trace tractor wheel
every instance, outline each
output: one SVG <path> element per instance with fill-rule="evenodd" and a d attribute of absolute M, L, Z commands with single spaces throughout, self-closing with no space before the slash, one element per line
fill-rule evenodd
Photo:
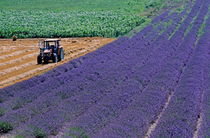
<path fill-rule="evenodd" d="M 57 63 L 58 61 L 58 57 L 55 53 L 53 56 L 53 63 Z"/>
<path fill-rule="evenodd" d="M 64 51 L 62 47 L 60 50 L 60 54 L 58 58 L 59 62 L 60 61 L 64 59 Z"/>
<path fill-rule="evenodd" d="M 39 56 L 37 56 L 37 64 L 42 64 L 42 58 L 39 54 Z"/>
<path fill-rule="evenodd" d="M 49 60 L 50 59 L 46 56 L 42 59 L 44 60 L 44 64 L 48 64 Z"/>

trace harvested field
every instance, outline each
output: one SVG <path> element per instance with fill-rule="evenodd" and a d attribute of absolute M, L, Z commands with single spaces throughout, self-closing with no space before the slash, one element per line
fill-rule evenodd
<path fill-rule="evenodd" d="M 56 63 L 50 63 L 46 65 L 37 65 L 37 63 L 36 59 L 39 52 L 38 41 L 41 39 L 18 39 L 17 41 L 13 41 L 10 39 L 0 39 L 0 50 L 1 48 L 0 57 L 0 88 L 2 88 L 23 80 L 27 79 L 47 71 L 53 68 L 70 60 L 86 54 L 95 50 L 106 44 L 111 42 L 116 39 L 109 38 L 105 38 L 95 37 L 91 38 L 87 37 L 88 38 L 64 38 L 61 42 L 64 48 L 65 52 L 65 60 L 55 64 Z"/>

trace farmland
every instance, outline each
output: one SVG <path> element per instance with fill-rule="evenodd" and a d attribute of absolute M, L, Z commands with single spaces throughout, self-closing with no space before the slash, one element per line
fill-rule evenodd
<path fill-rule="evenodd" d="M 18 138 L 27 137 L 47 137 L 54 138 L 69 137 L 114 138 L 118 137 L 123 138 L 131 137 L 148 138 L 206 138 L 210 137 L 210 64 L 210 1 L 202 0 L 188 1 L 184 9 L 176 11 L 165 11 L 161 15 L 156 17 L 143 29 L 130 38 L 124 36 L 92 52 L 61 65 L 45 73 L 7 87 L 0 89 L 0 133 L 6 137 L 12 136 Z"/>
<path fill-rule="evenodd" d="M 9 39 L 6 39 L 0 40 L 0 50 L 1 48 L 0 57 L 0 88 L 7 86 L 32 77 L 47 71 L 68 61 L 88 53 L 93 51 L 108 43 L 109 43 L 116 39 L 106 38 L 93 37 L 91 38 L 65 38 L 61 39 L 62 43 L 63 48 L 64 46 L 65 52 L 65 61 L 60 62 L 56 64 L 41 65 L 37 65 L 37 56 L 39 52 L 38 45 L 38 41 L 41 39 L 19 39 L 15 42 Z"/>
<path fill-rule="evenodd" d="M 89 0 L 44 0 L 0 0 L 0 20 L 1 18 L 0 27 L 0 38 L 10 38 L 14 35 L 18 36 L 18 38 L 33 38 L 66 37 L 91 37 L 95 36 L 104 37 L 118 37 L 124 35 L 130 31 L 137 26 L 149 23 L 151 19 L 151 17 L 155 15 L 173 5 L 175 8 L 177 4 L 184 3 L 187 0 L 175 0 L 171 1 L 167 0 L 156 0 L 155 2 L 152 0 L 113 0 L 93 0 L 95 1 Z"/>

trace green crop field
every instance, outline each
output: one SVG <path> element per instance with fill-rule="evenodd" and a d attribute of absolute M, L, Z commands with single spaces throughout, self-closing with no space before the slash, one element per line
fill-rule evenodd
<path fill-rule="evenodd" d="M 123 35 L 127 33 L 137 26 L 141 26 L 141 24 L 149 23 L 151 19 L 152 14 L 157 13 L 162 9 L 168 6 L 167 3 L 170 0 L 0 0 L 0 38 L 10 38 L 15 34 L 18 38 L 51 37 L 84 37 L 88 36 L 117 37 Z M 172 0 L 171 4 L 182 2 L 182 0 Z M 148 14 L 141 14 L 146 13 Z"/>

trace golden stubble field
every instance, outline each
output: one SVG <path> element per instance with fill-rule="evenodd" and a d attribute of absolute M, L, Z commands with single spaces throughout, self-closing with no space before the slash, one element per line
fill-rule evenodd
<path fill-rule="evenodd" d="M 115 39 L 111 38 L 91 37 L 92 38 L 89 37 L 85 38 L 63 38 L 61 39 L 61 43 L 64 48 L 65 52 L 65 60 L 62 61 L 58 63 L 52 63 L 40 65 L 37 65 L 37 56 L 39 52 L 39 50 L 38 43 L 40 39 L 18 39 L 17 41 L 13 41 L 10 39 L 0 39 L 0 88 L 2 88 L 32 77 L 43 73 L 53 68 L 69 61 L 78 57 L 82 56 L 99 48 L 115 40 Z"/>

